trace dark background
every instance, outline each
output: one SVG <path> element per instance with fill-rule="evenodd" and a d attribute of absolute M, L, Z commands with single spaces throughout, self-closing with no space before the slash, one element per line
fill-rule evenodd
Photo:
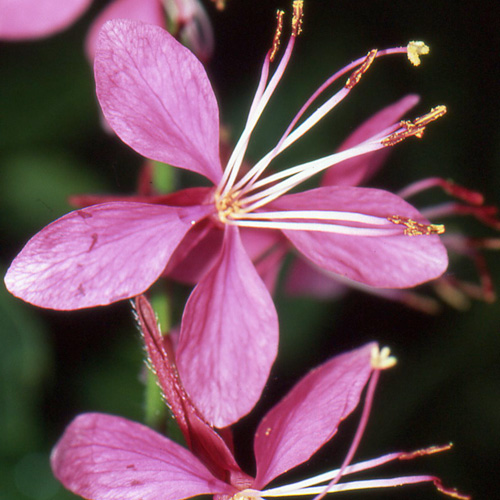
<path fill-rule="evenodd" d="M 485 194 L 488 204 L 500 203 L 498 72 L 498 27 L 492 3 L 429 1 L 415 2 L 306 0 L 303 36 L 298 39 L 290 67 L 256 134 L 248 156 L 258 159 L 269 150 L 309 94 L 333 72 L 373 48 L 390 47 L 421 39 L 432 47 L 420 68 L 413 68 L 400 56 L 378 61 L 346 100 L 286 158 L 293 162 L 330 153 L 355 126 L 372 113 L 410 92 L 423 96 L 416 115 L 438 104 L 448 105 L 448 115 L 430 127 L 422 141 L 411 140 L 397 146 L 385 168 L 370 185 L 395 190 L 426 176 L 445 176 Z M 454 442 L 453 451 L 388 467 L 368 477 L 431 472 L 477 499 L 496 497 L 495 477 L 500 446 L 500 312 L 498 304 L 473 303 L 468 310 L 459 312 L 445 305 L 440 315 L 428 316 L 399 304 L 353 291 L 339 301 L 321 302 L 291 299 L 280 293 L 277 302 L 281 325 L 280 354 L 267 390 L 255 414 L 236 426 L 241 462 L 252 470 L 251 437 L 259 416 L 308 369 L 334 354 L 374 339 L 391 347 L 399 360 L 397 367 L 382 375 L 370 423 L 356 458 L 365 459 L 391 451 Z M 41 500 L 74 498 L 51 478 L 47 455 L 67 423 L 80 411 L 106 411 L 138 420 L 143 419 L 142 347 L 127 303 L 97 309 L 65 313 L 37 309 L 13 298 L 2 288 L 0 295 L 0 427 L 3 435 L 0 462 L 0 500 Z M 81 49 L 87 27 L 104 2 L 98 2 L 74 27 L 48 40 L 0 45 L 0 214 L 2 267 L 6 268 L 28 238 L 46 224 L 70 210 L 65 197 L 80 192 L 132 192 L 141 161 L 136 154 L 100 129 L 91 71 Z M 264 55 L 272 39 L 277 6 L 290 11 L 290 2 L 230 0 L 222 14 L 207 4 L 218 46 L 208 70 L 220 103 L 222 118 L 237 139 L 254 91 Z M 299 472 L 300 478 L 340 465 L 357 424 L 356 415 L 342 426 L 337 438 Z M 343 494 L 350 498 L 440 498 L 430 485 L 375 493 Z M 451 228 L 460 228 L 474 236 L 495 236 L 495 232 L 472 220 L 452 222 Z M 500 262 L 493 250 L 485 255 L 496 285 L 500 284 Z M 467 262 L 453 261 L 450 273 L 475 279 Z M 422 205 L 448 199 L 438 192 L 422 198 Z M 179 305 L 187 290 L 179 290 Z"/>

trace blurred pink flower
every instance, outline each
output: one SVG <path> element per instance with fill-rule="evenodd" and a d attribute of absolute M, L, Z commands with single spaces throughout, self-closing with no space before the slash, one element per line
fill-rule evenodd
<path fill-rule="evenodd" d="M 0 39 L 13 41 L 20 40 L 35 39 L 49 36 L 65 29 L 78 19 L 88 7 L 93 0 L 0 0 Z"/>
<path fill-rule="evenodd" d="M 214 44 L 211 24 L 203 7 L 199 0 L 113 0 L 100 14 L 91 26 L 86 43 L 87 56 L 93 61 L 97 35 L 105 22 L 112 19 L 127 19 L 140 21 L 167 28 L 167 19 L 169 29 L 173 35 L 190 48 L 201 60 L 208 60 L 212 53 Z M 15 41 L 40 38 L 52 35 L 66 29 L 86 11 L 92 0 L 0 0 L 0 39 Z"/>
<path fill-rule="evenodd" d="M 162 337 L 154 326 L 152 311 L 139 300 L 138 309 L 151 363 L 157 374 L 167 402 L 183 432 L 190 451 L 167 438 L 140 424 L 118 417 L 95 413 L 79 415 L 69 426 L 53 451 L 51 461 L 55 476 L 71 491 L 86 498 L 162 500 L 179 500 L 201 494 L 222 495 L 236 499 L 249 498 L 255 499 L 302 494 L 314 496 L 329 492 L 374 488 L 383 488 L 432 481 L 440 491 L 456 498 L 469 498 L 452 490 L 443 488 L 438 478 L 426 475 L 337 483 L 344 476 L 398 459 L 406 459 L 447 449 L 434 447 L 409 454 L 398 452 L 349 466 L 367 422 L 380 370 L 392 366 L 393 360 L 386 350 L 379 351 L 377 345 L 373 343 L 331 359 L 306 375 L 261 421 L 254 436 L 254 450 L 257 469 L 255 479 L 242 471 L 234 458 L 230 430 L 224 429 L 225 439 L 203 420 L 180 383 Z M 306 461 L 335 435 L 340 424 L 357 406 L 364 388 L 369 381 L 361 422 L 352 446 L 341 468 L 305 481 L 265 490 L 266 485 L 279 476 Z"/>
<path fill-rule="evenodd" d="M 286 194 L 311 176 L 349 159 L 386 148 L 412 135 L 421 136 L 426 124 L 445 113 L 441 106 L 413 122 L 399 122 L 349 149 L 262 178 L 269 163 L 302 136 L 348 94 L 378 55 L 414 53 L 417 45 L 371 53 L 333 75 L 312 98 L 345 73 L 351 73 L 344 87 L 297 126 L 308 104 L 299 113 L 276 146 L 247 172 L 239 174 L 250 136 L 285 70 L 300 28 L 300 12 L 295 12 L 291 38 L 271 79 L 267 78 L 278 41 L 266 56 L 258 89 L 244 130 L 223 172 L 220 164 L 218 106 L 203 66 L 190 51 L 159 27 L 126 20 L 109 21 L 103 29 L 95 61 L 97 92 L 105 117 L 118 136 L 143 156 L 199 173 L 214 183 L 214 188 L 194 188 L 172 195 L 177 201 L 171 205 L 119 201 L 100 204 L 74 211 L 49 225 L 32 238 L 10 266 L 4 282 L 13 294 L 38 306 L 66 310 L 107 304 L 143 293 L 160 276 L 174 255 L 184 261 L 193 250 L 213 252 L 213 266 L 203 275 L 189 298 L 183 316 L 177 358 L 186 388 L 196 401 L 216 399 L 231 391 L 237 377 L 242 384 L 251 372 L 255 381 L 246 397 L 248 412 L 257 401 L 275 357 L 278 343 L 278 322 L 273 302 L 249 255 L 242 240 L 251 234 L 257 252 L 263 240 L 286 237 L 306 258 L 327 270 L 376 287 L 409 287 L 437 277 L 447 268 L 447 254 L 437 235 L 445 228 L 430 224 L 416 209 L 394 194 L 380 190 L 337 186 L 329 186 L 293 194 Z M 228 377 L 222 366 L 233 359 L 240 360 L 240 371 Z M 210 248 L 196 246 L 198 242 L 214 233 L 220 234 L 221 248 L 216 238 Z M 209 421 L 219 427 L 233 423 L 210 414 Z M 211 372 L 210 385 L 201 391 L 200 379 L 204 379 Z"/>
<path fill-rule="evenodd" d="M 172 35 L 182 43 L 188 47 L 203 61 L 207 61 L 212 54 L 214 46 L 213 32 L 210 21 L 202 5 L 199 0 L 114 0 L 102 11 L 92 24 L 86 40 L 86 53 L 90 61 L 94 60 L 97 38 L 102 27 L 108 20 L 117 19 L 125 19 L 139 21 L 159 26 L 169 30 Z"/>

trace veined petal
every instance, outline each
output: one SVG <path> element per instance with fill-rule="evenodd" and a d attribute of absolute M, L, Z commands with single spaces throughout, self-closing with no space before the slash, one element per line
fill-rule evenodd
<path fill-rule="evenodd" d="M 321 186 L 346 185 L 356 186 L 366 181 L 373 176 L 382 165 L 392 150 L 392 148 L 383 148 L 383 149 L 370 153 L 358 156 L 342 162 L 327 170 L 323 176 Z M 419 102 L 419 96 L 415 95 L 408 95 L 396 102 L 384 108 L 372 116 L 358 127 L 341 145 L 338 149 L 339 152 L 349 149 L 380 133 L 385 129 L 398 121 L 413 107 Z"/>
<path fill-rule="evenodd" d="M 90 0 L 0 0 L 0 39 L 7 40 L 19 40 L 34 39 L 49 36 L 66 28 L 82 15 L 92 1 Z"/>
<path fill-rule="evenodd" d="M 371 350 L 375 344 L 371 343 L 353 351 L 337 356 L 309 373 L 263 418 L 257 430 L 254 441 L 254 448 L 257 466 L 257 476 L 252 488 L 261 489 L 273 479 L 279 475 L 307 460 L 336 433 L 339 425 L 357 406 L 361 393 L 371 374 Z"/>
<path fill-rule="evenodd" d="M 197 172 L 207 177 L 216 184 L 222 175 L 219 156 L 219 129 L 218 106 L 211 86 L 203 66 L 189 50 L 176 41 L 174 37 L 160 27 L 122 19 L 110 21 L 104 25 L 98 40 L 95 61 L 95 72 L 97 95 L 107 121 L 121 139 L 144 157 Z"/>
<path fill-rule="evenodd" d="M 105 500 L 178 500 L 202 494 L 234 494 L 234 488 L 214 477 L 197 458 L 186 449 L 163 436 L 140 424 L 110 415 L 89 413 L 81 415 L 71 423 L 52 452 L 51 463 L 54 474 L 69 490 L 86 498 Z"/>
<path fill-rule="evenodd" d="M 383 288 L 401 288 L 410 287 L 438 277 L 447 269 L 448 261 L 446 250 L 437 235 L 410 236 L 403 233 L 383 236 L 367 236 L 338 234 L 313 231 L 295 231 L 285 230 L 285 234 L 300 252 L 320 267 L 367 285 Z M 336 187 L 332 186 L 315 189 L 301 193 L 283 196 L 273 204 L 273 208 L 281 210 L 332 210 L 371 215 L 384 218 L 399 215 L 424 224 L 430 224 L 416 209 L 394 194 L 382 190 L 352 187 Z"/>
<path fill-rule="evenodd" d="M 10 266 L 5 278 L 7 289 L 16 296 L 35 305 L 52 309 L 69 310 L 107 304 L 137 295 L 143 292 L 159 277 L 172 253 L 197 218 L 203 216 L 203 212 L 192 210 L 193 219 L 187 216 L 185 207 L 181 209 L 163 206 L 138 203 L 117 202 L 97 205 L 74 211 L 53 222 L 31 238 Z"/>
<path fill-rule="evenodd" d="M 237 228 L 227 227 L 222 252 L 214 267 L 204 276 L 192 293 L 185 308 L 177 353 L 177 362 L 182 382 L 195 404 L 210 423 L 217 427 L 225 427 L 237 421 L 251 410 L 259 398 L 277 353 L 278 339 L 278 326 L 277 315 L 270 295 L 255 269 L 242 244 Z"/>
<path fill-rule="evenodd" d="M 90 61 L 93 61 L 95 53 L 98 34 L 106 21 L 114 19 L 124 19 L 140 21 L 158 26 L 165 27 L 165 14 L 161 0 L 115 0 L 108 5 L 104 9 L 93 22 L 87 36 L 86 43 L 86 53 Z"/>

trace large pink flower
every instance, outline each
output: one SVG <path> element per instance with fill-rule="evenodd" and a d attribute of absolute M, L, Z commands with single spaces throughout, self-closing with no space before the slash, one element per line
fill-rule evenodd
<path fill-rule="evenodd" d="M 254 437 L 254 450 L 257 469 L 255 479 L 240 469 L 231 450 L 230 430 L 225 430 L 225 439 L 202 419 L 178 380 L 163 339 L 154 325 L 154 314 L 140 299 L 138 309 L 151 362 L 155 369 L 169 405 L 185 436 L 190 451 L 143 425 L 118 417 L 96 413 L 79 415 L 69 426 L 52 453 L 52 467 L 55 475 L 68 489 L 86 498 L 117 500 L 178 500 L 202 494 L 224 495 L 228 497 L 257 499 L 277 496 L 318 495 L 328 488 L 329 492 L 371 488 L 382 488 L 432 481 L 442 492 L 458 498 L 469 498 L 442 487 L 438 479 L 430 475 L 412 476 L 338 483 L 342 477 L 398 459 L 404 459 L 441 450 L 432 448 L 411 454 L 398 452 L 349 466 L 356 444 L 352 447 L 341 468 L 302 482 L 269 489 L 264 489 L 272 480 L 304 462 L 335 435 L 340 424 L 357 406 L 363 390 L 369 379 L 365 406 L 355 442 L 359 440 L 367 420 L 380 369 L 391 365 L 391 359 L 373 343 L 331 359 L 308 374 L 260 422 Z"/>
<path fill-rule="evenodd" d="M 215 97 L 202 65 L 190 52 L 160 27 L 125 20 L 109 21 L 102 31 L 95 61 L 97 93 L 106 119 L 119 137 L 145 157 L 200 173 L 214 183 L 216 187 L 194 189 L 181 196 L 183 202 L 172 206 L 127 202 L 104 203 L 77 210 L 57 220 L 33 237 L 13 262 L 4 280 L 11 293 L 38 306 L 64 310 L 103 305 L 143 293 L 161 274 L 181 242 L 186 255 L 207 232 L 220 231 L 222 244 L 214 255 L 214 265 L 202 277 L 188 300 L 183 316 L 178 351 L 178 364 L 185 386 L 211 423 L 219 426 L 230 425 L 253 407 L 264 385 L 277 350 L 278 324 L 273 302 L 241 240 L 240 228 L 254 228 L 253 234 L 274 229 L 275 237 L 284 236 L 307 258 L 324 269 L 376 287 L 408 287 L 435 278 L 447 268 L 447 254 L 437 235 L 443 227 L 431 225 L 417 210 L 397 196 L 381 190 L 333 186 L 292 194 L 285 194 L 315 174 L 345 160 L 388 147 L 409 136 L 421 134 L 426 124 L 444 111 L 440 108 L 413 122 L 397 123 L 350 149 L 262 177 L 271 160 L 289 147 L 348 94 L 377 55 L 374 50 L 333 76 L 352 73 L 343 87 L 299 125 L 294 121 L 273 150 L 242 175 L 240 169 L 252 131 L 283 74 L 300 27 L 297 11 L 290 40 L 273 76 L 267 80 L 274 49 L 266 57 L 259 86 L 243 132 L 223 172 L 220 163 L 218 109 Z M 212 400 L 224 401 L 235 410 L 230 420 L 208 412 Z M 238 382 L 248 389 L 237 406 L 232 389 Z M 415 45 L 408 48 L 388 49 L 377 54 L 416 52 Z M 238 362 L 240 369 L 228 376 L 223 367 L 228 362 Z"/>

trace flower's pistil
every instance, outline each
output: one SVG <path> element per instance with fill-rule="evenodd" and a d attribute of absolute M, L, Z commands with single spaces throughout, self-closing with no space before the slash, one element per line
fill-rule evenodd
<path fill-rule="evenodd" d="M 410 236 L 426 235 L 437 234 L 442 234 L 446 231 L 444 225 L 440 224 L 423 224 L 409 218 L 395 215 L 388 217 L 388 220 L 394 224 L 401 225 L 405 226 L 404 234 Z"/>
<path fill-rule="evenodd" d="M 420 56 L 429 54 L 430 50 L 429 46 L 427 46 L 424 42 L 420 41 L 411 41 L 407 46 L 407 56 L 411 63 L 415 66 L 420 66 L 421 62 Z"/>
<path fill-rule="evenodd" d="M 396 357 L 392 356 L 391 355 L 389 347 L 384 347 L 380 350 L 378 345 L 373 347 L 371 354 L 371 365 L 374 370 L 383 370 L 391 368 L 396 365 L 397 361 Z"/>

